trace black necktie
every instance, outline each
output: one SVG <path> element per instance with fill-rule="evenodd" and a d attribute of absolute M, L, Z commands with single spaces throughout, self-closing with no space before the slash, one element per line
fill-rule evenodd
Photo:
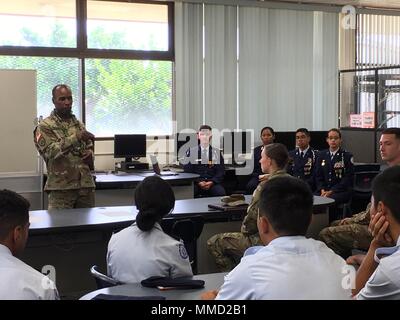
<path fill-rule="evenodd" d="M 301 158 L 305 157 L 304 156 L 304 154 L 303 150 L 300 154 Z"/>

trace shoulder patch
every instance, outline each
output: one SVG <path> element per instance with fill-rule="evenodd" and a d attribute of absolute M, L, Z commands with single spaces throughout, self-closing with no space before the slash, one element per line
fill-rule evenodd
<path fill-rule="evenodd" d="M 179 245 L 179 253 L 182 259 L 187 259 L 188 257 L 187 251 L 186 250 L 183 244 L 181 242 Z"/>
<path fill-rule="evenodd" d="M 39 146 L 44 147 L 46 144 L 46 142 L 44 138 L 42 137 L 40 137 L 38 143 Z"/>

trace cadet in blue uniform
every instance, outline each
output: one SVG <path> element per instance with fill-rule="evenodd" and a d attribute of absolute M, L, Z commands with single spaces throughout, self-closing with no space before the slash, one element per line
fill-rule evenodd
<path fill-rule="evenodd" d="M 275 133 L 273 128 L 267 126 L 261 129 L 260 137 L 262 142 L 262 145 L 255 147 L 253 151 L 253 156 L 254 162 L 253 171 L 250 179 L 246 186 L 246 194 L 252 194 L 257 187 L 260 182 L 260 175 L 264 175 L 263 174 L 260 163 L 261 157 L 261 153 L 264 146 L 268 145 L 273 143 L 275 138 Z"/>
<path fill-rule="evenodd" d="M 287 171 L 290 175 L 301 179 L 308 183 L 308 184 L 313 192 L 315 189 L 315 184 L 314 177 L 315 165 L 318 152 L 310 147 L 310 135 L 309 131 L 305 128 L 300 128 L 296 130 L 296 149 L 290 151 L 289 154 L 290 159 Z"/>
<path fill-rule="evenodd" d="M 157 176 L 146 177 L 135 189 L 135 201 L 138 212 L 135 223 L 119 232 L 112 235 L 108 245 L 107 258 L 107 268 L 109 276 L 123 283 L 137 283 L 151 276 L 168 277 L 174 278 L 193 275 L 189 259 L 184 244 L 164 233 L 160 225 L 162 218 L 167 215 L 173 210 L 175 203 L 175 197 L 173 191 L 168 183 L 164 180 Z"/>
<path fill-rule="evenodd" d="M 197 197 L 200 195 L 209 196 L 223 196 L 226 194 L 224 188 L 221 183 L 223 182 L 225 172 L 223 156 L 220 151 L 212 147 L 210 143 L 212 136 L 212 130 L 210 126 L 206 125 L 202 125 L 199 129 L 198 136 L 200 143 L 197 147 L 190 148 L 186 153 L 186 157 L 183 161 L 184 165 L 184 171 L 186 172 L 199 174 L 201 176 L 195 181 L 194 192 L 194 196 Z"/>
<path fill-rule="evenodd" d="M 334 128 L 328 131 L 327 142 L 329 145 L 329 149 L 321 151 L 318 156 L 317 161 L 315 174 L 316 186 L 316 190 L 315 194 L 320 196 L 334 198 L 336 206 L 348 202 L 352 195 L 354 170 L 353 161 L 353 155 L 340 147 L 341 143 L 341 133 L 338 129 Z M 337 210 L 331 210 L 332 214 L 337 216 Z"/>

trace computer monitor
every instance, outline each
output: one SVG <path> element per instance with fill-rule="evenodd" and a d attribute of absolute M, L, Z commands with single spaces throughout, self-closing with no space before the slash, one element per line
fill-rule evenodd
<path fill-rule="evenodd" d="M 199 139 L 198 141 L 197 133 L 193 132 L 185 133 L 186 132 L 181 132 L 176 134 L 176 144 L 175 142 L 176 150 L 176 155 L 179 162 L 179 159 L 185 156 L 187 150 L 199 144 Z M 182 150 L 180 148 L 184 147 Z"/>
<path fill-rule="evenodd" d="M 114 158 L 125 158 L 125 162 L 132 162 L 132 158 L 146 157 L 146 134 L 119 134 L 114 136 Z"/>

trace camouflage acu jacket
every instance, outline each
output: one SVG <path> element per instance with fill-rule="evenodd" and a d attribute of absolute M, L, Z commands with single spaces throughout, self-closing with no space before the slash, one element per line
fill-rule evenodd
<path fill-rule="evenodd" d="M 284 170 L 279 170 L 269 176 L 268 180 L 263 182 L 259 183 L 256 189 L 253 193 L 252 199 L 250 204 L 247 210 L 247 214 L 242 222 L 241 231 L 243 234 L 249 236 L 254 234 L 258 234 L 257 222 L 258 212 L 258 203 L 260 198 L 261 192 L 264 186 L 268 181 L 277 177 L 287 176 L 292 177 Z"/>
<path fill-rule="evenodd" d="M 87 143 L 83 141 L 78 141 L 77 137 L 77 133 L 84 129 L 84 125 L 73 116 L 69 121 L 64 121 L 59 117 L 53 111 L 50 116 L 40 122 L 34 131 L 34 142 L 36 147 L 40 154 L 46 162 L 48 176 L 45 190 L 61 190 L 87 188 L 94 188 L 95 186 L 93 179 L 90 172 L 89 166 L 82 161 L 82 157 L 87 150 L 93 151 L 93 143 L 90 141 Z"/>

